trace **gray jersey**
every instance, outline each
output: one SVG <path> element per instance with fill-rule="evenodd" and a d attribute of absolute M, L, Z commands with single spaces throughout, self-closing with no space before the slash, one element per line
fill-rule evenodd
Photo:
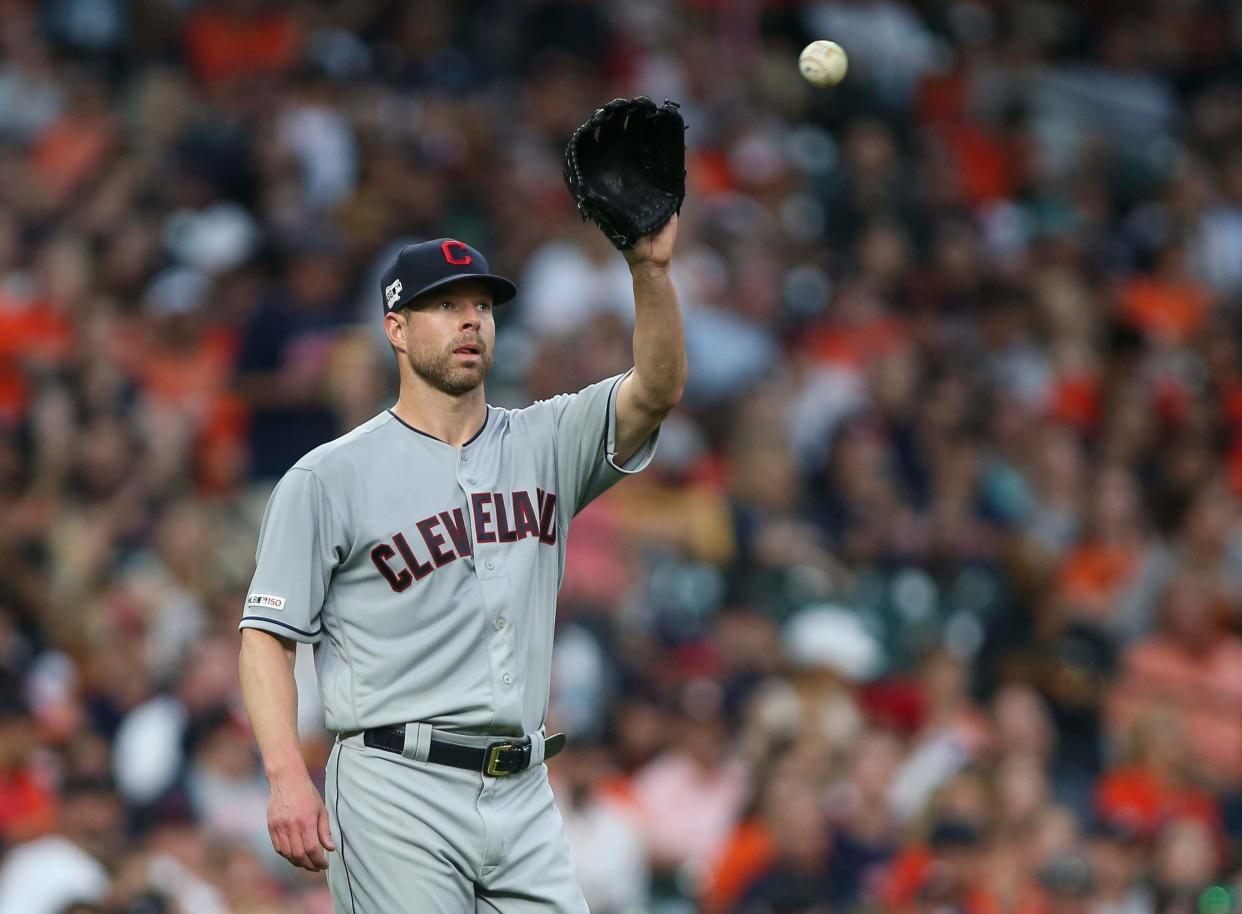
<path fill-rule="evenodd" d="M 488 406 L 483 428 L 459 449 L 407 425 L 389 410 L 305 456 L 280 480 L 267 505 L 259 537 L 256 568 L 240 624 L 313 645 L 328 729 L 342 732 L 419 720 L 447 729 L 519 734 L 539 729 L 547 709 L 556 594 L 562 579 L 569 520 L 598 494 L 650 463 L 658 432 L 622 467 L 615 463 L 616 395 L 624 374 L 516 411 Z"/>

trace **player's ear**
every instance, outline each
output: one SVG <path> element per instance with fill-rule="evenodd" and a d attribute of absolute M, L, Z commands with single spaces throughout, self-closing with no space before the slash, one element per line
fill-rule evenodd
<path fill-rule="evenodd" d="M 384 319 L 386 335 L 391 346 L 399 351 L 407 351 L 407 336 L 409 332 L 408 318 L 406 312 L 402 310 L 387 313 Z"/>

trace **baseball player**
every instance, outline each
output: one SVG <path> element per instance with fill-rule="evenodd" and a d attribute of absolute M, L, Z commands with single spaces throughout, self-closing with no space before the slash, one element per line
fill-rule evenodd
<path fill-rule="evenodd" d="M 516 295 L 514 283 L 491 273 L 482 254 L 462 241 L 442 239 L 404 247 L 382 278 L 383 324 L 401 370 L 397 405 L 297 461 L 271 494 L 259 535 L 256 569 L 241 620 L 241 685 L 270 786 L 269 829 L 274 848 L 297 867 L 326 871 L 337 914 L 396 914 L 400 912 L 585 912 L 543 761 L 560 750 L 565 737 L 545 734 L 556 594 L 561 580 L 570 521 L 587 503 L 653 457 L 659 424 L 679 399 L 687 373 L 682 323 L 668 268 L 678 230 L 676 217 L 626 251 L 635 297 L 634 367 L 623 374 L 515 411 L 490 407 L 483 393 L 496 342 L 493 308 Z M 312 643 L 328 728 L 338 734 L 326 771 L 325 798 L 321 800 L 299 752 L 293 668 L 295 642 Z"/>

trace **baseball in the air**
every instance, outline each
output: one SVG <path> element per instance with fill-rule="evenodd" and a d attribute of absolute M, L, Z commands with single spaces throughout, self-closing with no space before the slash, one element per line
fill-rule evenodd
<path fill-rule="evenodd" d="M 803 77 L 811 84 L 820 87 L 836 85 L 844 78 L 848 67 L 848 58 L 843 48 L 835 42 L 821 39 L 811 43 L 804 48 L 799 57 L 799 69 Z"/>

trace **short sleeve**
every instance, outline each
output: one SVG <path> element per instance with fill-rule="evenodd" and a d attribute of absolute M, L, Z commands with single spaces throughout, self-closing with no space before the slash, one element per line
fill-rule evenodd
<path fill-rule="evenodd" d="M 652 434 L 624 464 L 618 464 L 616 451 L 617 421 L 616 400 L 621 383 L 632 370 L 589 386 L 576 393 L 557 396 L 551 400 L 555 418 L 555 440 L 558 481 L 564 497 L 568 496 L 575 514 L 625 476 L 645 469 L 655 453 L 659 434 L 658 427 Z"/>
<path fill-rule="evenodd" d="M 258 539 L 255 572 L 245 602 L 240 628 L 257 628 L 296 641 L 315 644 L 322 635 L 320 615 L 332 575 L 346 550 L 344 529 L 318 478 L 309 470 L 296 467 L 287 472 L 273 491 L 266 507 Z"/>

